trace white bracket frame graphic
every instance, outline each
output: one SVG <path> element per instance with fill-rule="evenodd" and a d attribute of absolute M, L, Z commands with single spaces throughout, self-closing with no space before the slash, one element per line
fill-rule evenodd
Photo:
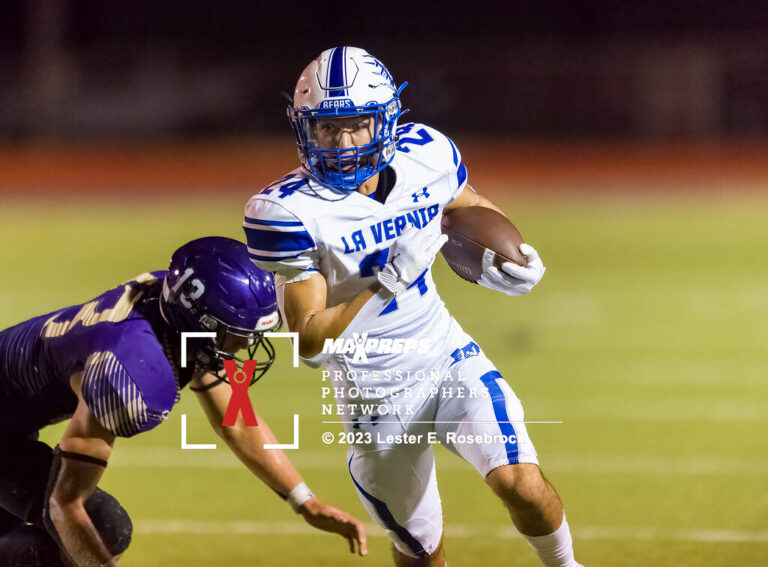
<path fill-rule="evenodd" d="M 201 444 L 187 443 L 187 427 L 186 429 L 187 414 L 181 413 L 181 450 L 215 450 L 218 446 L 215 444 Z"/>
<path fill-rule="evenodd" d="M 181 346 L 180 365 L 182 368 L 186 368 L 187 358 L 187 338 L 216 338 L 216 332 L 181 332 Z"/>
<path fill-rule="evenodd" d="M 277 443 L 273 444 L 264 444 L 263 446 L 265 450 L 299 450 L 299 414 L 293 414 L 293 427 L 294 431 L 292 444 L 281 444 Z"/>
<path fill-rule="evenodd" d="M 293 368 L 299 367 L 299 336 L 298 332 L 266 332 L 262 335 L 267 338 L 271 337 L 278 338 L 288 338 L 292 339 L 293 351 Z M 187 355 L 187 338 L 216 338 L 216 332 L 181 332 L 181 367 L 186 369 Z M 293 414 L 294 431 L 292 444 L 264 444 L 264 449 L 269 450 L 299 450 L 299 414 Z M 181 448 L 195 450 L 214 450 L 217 448 L 216 444 L 199 444 L 187 443 L 186 424 L 186 414 L 181 414 Z"/>
<path fill-rule="evenodd" d="M 293 353 L 293 362 L 292 364 L 295 369 L 299 367 L 299 332 L 264 332 L 263 336 L 267 338 L 271 337 L 278 338 L 288 338 L 292 339 Z"/>

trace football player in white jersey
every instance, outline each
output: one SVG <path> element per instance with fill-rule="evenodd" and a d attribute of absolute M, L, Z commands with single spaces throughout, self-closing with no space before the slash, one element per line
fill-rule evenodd
<path fill-rule="evenodd" d="M 558 494 L 540 472 L 536 452 L 525 428 L 522 405 L 500 373 L 448 312 L 436 291 L 430 267 L 445 238 L 440 228 L 443 211 L 468 206 L 498 208 L 467 185 L 467 170 L 453 141 L 424 124 L 396 125 L 401 114 L 400 92 L 384 65 L 362 49 L 338 47 L 322 52 L 301 74 L 288 113 L 297 141 L 301 166 L 251 198 L 246 206 L 244 226 L 252 261 L 277 275 L 280 304 L 290 330 L 299 332 L 299 352 L 307 364 L 326 367 L 322 379 L 336 397 L 337 409 L 349 437 L 348 468 L 364 507 L 392 538 L 395 565 L 444 565 L 441 504 L 436 482 L 433 445 L 437 441 L 473 465 L 508 509 L 512 520 L 547 566 L 576 566 L 569 529 Z M 529 292 L 545 271 L 535 250 L 525 243 L 519 248 L 529 261 L 525 267 L 508 262 L 500 269 L 488 266 L 479 283 L 512 296 Z"/>

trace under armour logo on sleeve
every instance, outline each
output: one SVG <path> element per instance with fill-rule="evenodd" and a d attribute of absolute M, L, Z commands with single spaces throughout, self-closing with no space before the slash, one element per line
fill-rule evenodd
<path fill-rule="evenodd" d="M 428 192 L 428 187 L 424 187 L 419 193 L 419 191 L 415 192 L 412 194 L 413 202 L 417 203 L 421 197 L 428 198 L 431 196 Z"/>

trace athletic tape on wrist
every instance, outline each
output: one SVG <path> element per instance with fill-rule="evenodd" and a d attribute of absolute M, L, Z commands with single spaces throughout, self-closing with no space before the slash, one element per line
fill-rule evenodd
<path fill-rule="evenodd" d="M 298 513 L 301 506 L 307 501 L 315 496 L 306 484 L 307 483 L 302 482 L 291 490 L 286 500 L 294 511 L 294 512 Z"/>

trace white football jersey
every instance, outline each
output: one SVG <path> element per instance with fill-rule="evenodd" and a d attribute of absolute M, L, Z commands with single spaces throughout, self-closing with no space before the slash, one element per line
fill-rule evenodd
<path fill-rule="evenodd" d="M 356 192 L 342 194 L 317 184 L 300 167 L 253 196 L 246 205 L 244 226 L 250 257 L 260 268 L 273 272 L 288 283 L 308 278 L 311 272 L 320 272 L 327 282 L 327 308 L 348 301 L 375 282 L 378 269 L 386 263 L 390 248 L 407 224 L 439 234 L 443 208 L 459 195 L 466 184 L 467 173 L 456 146 L 443 134 L 423 124 L 409 123 L 398 127 L 399 145 L 391 165 L 396 180 L 384 203 Z M 340 338 L 367 341 L 366 355 L 361 357 L 356 351 L 337 352 L 312 360 L 325 363 L 328 370 L 349 373 L 357 382 L 345 381 L 347 391 L 337 401 L 357 403 L 361 400 L 381 400 L 406 387 L 446 372 L 470 340 L 450 315 L 436 291 L 429 268 L 409 289 L 395 299 L 384 301 L 378 295 L 364 306 Z M 406 352 L 398 352 L 406 339 L 412 339 Z"/>

